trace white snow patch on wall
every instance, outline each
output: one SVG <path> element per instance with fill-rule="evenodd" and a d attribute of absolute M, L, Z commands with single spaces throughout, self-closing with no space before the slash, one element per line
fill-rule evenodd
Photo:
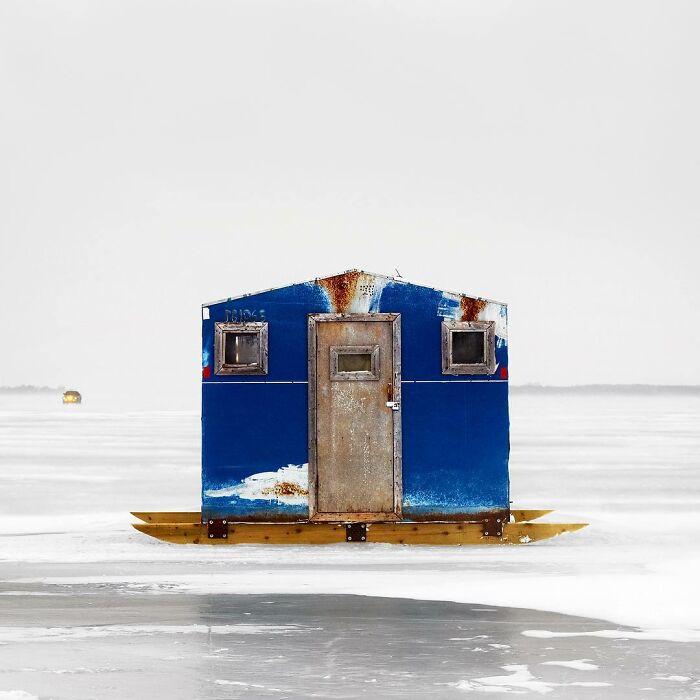
<path fill-rule="evenodd" d="M 493 321 L 495 326 L 495 334 L 498 339 L 507 340 L 507 307 L 500 304 L 489 302 L 485 307 L 478 315 L 478 321 Z"/>
<path fill-rule="evenodd" d="M 495 334 L 498 340 L 507 341 L 507 306 L 496 302 L 487 301 L 484 307 L 478 314 L 476 320 L 483 321 L 493 321 L 495 326 Z M 447 292 L 442 294 L 442 299 L 438 307 L 438 316 L 446 319 L 458 321 L 462 319 L 463 310 L 461 306 L 462 296 Z"/>
<path fill-rule="evenodd" d="M 357 284 L 355 292 L 344 313 L 367 313 L 377 311 L 379 307 L 379 301 L 383 290 L 389 280 L 369 274 L 363 273 L 358 278 Z"/>
<path fill-rule="evenodd" d="M 232 486 L 205 490 L 205 496 L 212 497 L 225 497 L 236 496 L 241 499 L 252 500 L 273 500 L 292 505 L 299 505 L 308 503 L 308 463 L 300 465 L 288 465 L 275 471 L 261 472 L 248 476 L 241 482 Z"/>
<path fill-rule="evenodd" d="M 0 700 L 39 700 L 38 697 L 24 691 L 18 690 L 11 690 L 9 691 L 0 691 Z"/>

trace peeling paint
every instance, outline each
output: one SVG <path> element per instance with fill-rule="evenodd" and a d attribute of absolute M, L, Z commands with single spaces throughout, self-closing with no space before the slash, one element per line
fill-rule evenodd
<path fill-rule="evenodd" d="M 438 316 L 448 320 L 463 321 L 493 321 L 495 325 L 495 333 L 499 347 L 507 343 L 507 309 L 506 305 L 472 297 L 444 292 L 437 310 Z"/>
<path fill-rule="evenodd" d="M 232 485 L 227 485 L 214 489 L 208 489 L 204 491 L 204 495 L 211 498 L 230 497 L 235 497 L 246 500 L 272 500 L 291 505 L 299 505 L 308 503 L 308 464 L 296 465 L 291 464 L 274 471 L 262 472 L 250 475 L 242 481 Z"/>
<path fill-rule="evenodd" d="M 305 488 L 293 482 L 287 481 L 280 481 L 271 487 L 263 489 L 262 493 L 265 495 L 272 495 L 278 498 L 284 496 L 308 496 L 308 489 Z"/>
<path fill-rule="evenodd" d="M 333 310 L 337 313 L 347 313 L 347 308 L 354 297 L 357 289 L 357 284 L 361 273 L 357 271 L 349 271 L 349 272 L 319 280 L 319 284 L 328 293 Z"/>
<path fill-rule="evenodd" d="M 495 331 L 497 346 L 501 346 L 507 342 L 507 306 L 490 302 L 485 305 L 485 307 L 480 312 L 477 320 L 482 321 L 493 321 L 495 325 Z"/>
<path fill-rule="evenodd" d="M 378 311 L 381 294 L 388 280 L 386 278 L 359 271 L 352 270 L 342 274 L 317 280 L 317 284 L 324 290 L 328 297 L 330 311 L 336 313 L 366 313 Z"/>
<path fill-rule="evenodd" d="M 462 312 L 460 320 L 461 321 L 471 322 L 480 319 L 480 315 L 487 305 L 486 301 L 482 299 L 476 299 L 462 295 L 460 299 L 460 307 Z"/>
<path fill-rule="evenodd" d="M 404 520 L 470 520 L 504 511 L 508 503 L 508 383 L 507 305 L 466 293 L 455 293 L 357 270 L 244 296 L 246 309 L 263 309 L 270 328 L 270 367 L 266 377 L 220 376 L 206 370 L 213 364 L 215 323 L 230 320 L 233 306 L 227 301 L 208 305 L 211 317 L 202 321 L 202 421 L 203 431 L 202 468 L 203 486 L 202 513 L 238 521 L 290 522 L 308 519 L 308 336 L 309 313 L 400 313 L 402 328 L 401 369 L 402 385 L 401 419 L 405 437 L 402 445 L 403 513 Z M 440 320 L 490 321 L 494 323 L 497 372 L 474 381 L 441 373 Z M 363 455 L 360 461 L 368 465 L 373 450 L 356 435 L 351 421 L 344 434 Z M 367 412 L 356 395 L 340 396 L 349 413 Z M 466 413 L 470 417 L 455 430 L 455 417 Z"/>

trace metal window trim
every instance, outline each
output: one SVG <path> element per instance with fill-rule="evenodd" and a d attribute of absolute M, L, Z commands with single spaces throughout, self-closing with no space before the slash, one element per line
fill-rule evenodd
<path fill-rule="evenodd" d="M 393 421 L 393 513 L 326 513 L 317 511 L 318 480 L 316 426 L 317 390 L 316 384 L 317 348 L 316 323 L 339 321 L 392 321 L 392 380 L 393 400 L 401 405 L 401 315 L 396 313 L 343 314 L 330 313 L 308 314 L 308 501 L 310 521 L 396 521 L 402 518 L 403 493 L 402 488 L 402 448 L 401 411 L 392 411 Z"/>
<path fill-rule="evenodd" d="M 380 354 L 380 345 L 358 346 L 330 346 L 330 381 L 379 381 L 380 364 L 379 360 Z M 339 355 L 348 355 L 351 354 L 370 354 L 371 368 L 369 371 L 355 371 L 347 372 L 338 370 L 338 359 Z"/>
<path fill-rule="evenodd" d="M 443 374 L 453 375 L 470 374 L 476 375 L 483 374 L 493 374 L 496 368 L 495 351 L 495 321 L 454 321 L 444 320 L 441 325 L 442 369 Z M 453 331 L 478 331 L 484 333 L 485 351 L 485 363 L 459 364 L 451 362 L 452 354 L 452 343 Z"/>
<path fill-rule="evenodd" d="M 242 323 L 226 322 L 215 322 L 215 375 L 266 375 L 268 371 L 268 322 L 246 322 Z M 230 332 L 256 334 L 258 338 L 259 357 L 257 363 L 249 365 L 233 365 L 225 363 L 225 335 Z"/>

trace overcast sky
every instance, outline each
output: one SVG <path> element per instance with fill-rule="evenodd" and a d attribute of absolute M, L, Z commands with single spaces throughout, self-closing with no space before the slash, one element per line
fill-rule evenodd
<path fill-rule="evenodd" d="M 699 342 L 700 6 L 698 2 L 570 2 L 285 0 L 128 2 L 4 0 L 0 5 L 0 219 L 2 247 L 0 258 L 0 384 L 66 384 L 102 398 L 136 390 L 164 406 L 197 407 L 200 303 L 356 267 L 390 275 L 397 268 L 409 280 L 508 302 L 512 381 L 563 384 L 601 382 L 700 383 Z"/>

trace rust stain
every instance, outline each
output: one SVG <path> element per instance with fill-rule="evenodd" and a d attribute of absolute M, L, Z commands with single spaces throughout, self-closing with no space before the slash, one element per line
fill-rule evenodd
<path fill-rule="evenodd" d="M 486 300 L 473 298 L 462 295 L 460 299 L 460 305 L 462 312 L 461 321 L 471 322 L 477 320 L 479 314 L 486 306 L 487 304 Z"/>
<path fill-rule="evenodd" d="M 295 483 L 287 481 L 276 482 L 274 486 L 264 489 L 261 494 L 265 495 L 284 496 L 308 495 L 308 490 Z"/>
<path fill-rule="evenodd" d="M 334 276 L 318 280 L 318 284 L 325 289 L 330 298 L 334 313 L 345 313 L 356 293 L 358 282 L 362 273 L 358 271 L 351 271 Z"/>

